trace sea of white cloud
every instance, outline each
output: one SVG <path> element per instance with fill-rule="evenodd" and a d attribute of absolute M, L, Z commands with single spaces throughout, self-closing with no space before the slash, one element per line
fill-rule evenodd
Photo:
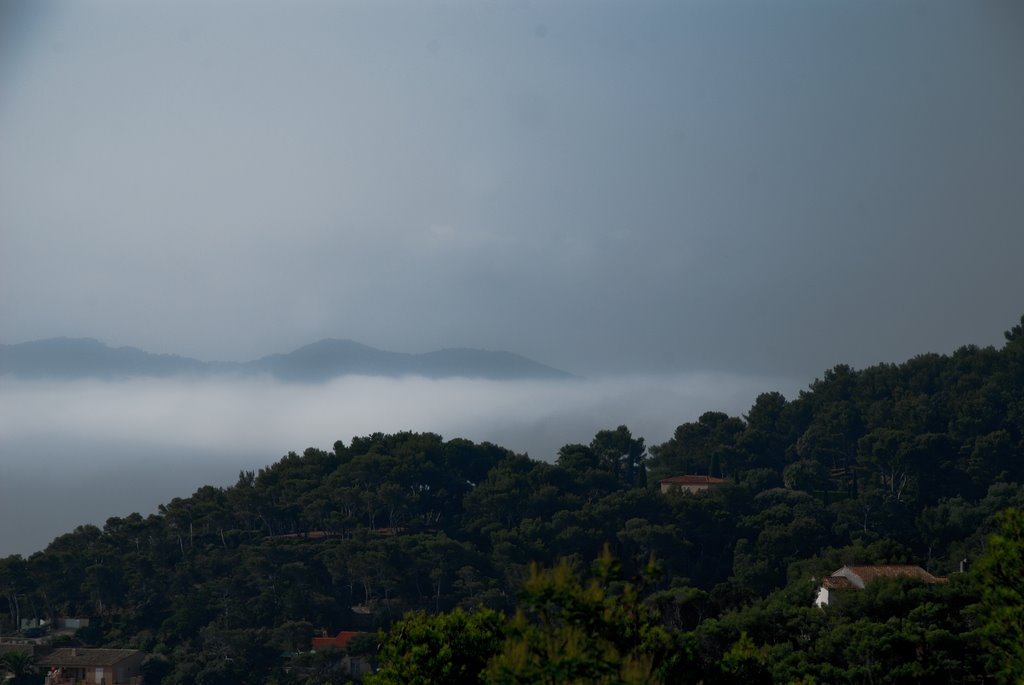
<path fill-rule="evenodd" d="M 147 515 L 174 496 L 186 497 L 202 484 L 231 485 L 240 469 L 259 469 L 288 453 L 312 446 L 330 450 L 335 441 L 378 432 L 431 431 L 449 439 L 457 437 L 490 442 L 552 462 L 563 444 L 589 441 L 598 430 L 624 424 L 652 445 L 668 440 L 676 426 L 712 409 L 742 415 L 761 392 L 778 390 L 790 397 L 801 386 L 795 380 L 707 373 L 658 376 L 628 376 L 562 381 L 491 381 L 472 379 L 345 377 L 321 384 L 288 384 L 267 378 L 133 379 L 115 382 L 88 380 L 70 382 L 1 380 L 0 398 L 0 556 L 39 550 L 53 537 L 83 523 L 103 524 L 107 517 L 139 511 Z"/>

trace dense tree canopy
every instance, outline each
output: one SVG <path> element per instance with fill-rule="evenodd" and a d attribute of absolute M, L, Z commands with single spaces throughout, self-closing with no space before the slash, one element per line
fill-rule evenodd
<path fill-rule="evenodd" d="M 999 531 L 989 538 L 986 551 L 974 570 L 981 592 L 978 614 L 982 622 L 981 633 L 991 656 L 988 667 L 1001 683 L 1019 683 L 1024 681 L 1024 575 L 1024 512 L 1020 509 L 1008 509 L 998 517 Z"/>

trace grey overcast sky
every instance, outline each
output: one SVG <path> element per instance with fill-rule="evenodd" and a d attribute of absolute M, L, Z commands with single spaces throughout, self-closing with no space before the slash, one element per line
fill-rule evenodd
<path fill-rule="evenodd" d="M 558 2 L 294 1 L 57 2 L 0 0 L 0 341 L 13 342 L 66 334 L 211 359 L 248 359 L 332 336 L 411 353 L 449 346 L 509 349 L 577 373 L 716 370 L 814 376 L 839 361 L 860 366 L 973 343 L 993 345 L 1024 310 L 1024 7 L 1018 0 Z"/>

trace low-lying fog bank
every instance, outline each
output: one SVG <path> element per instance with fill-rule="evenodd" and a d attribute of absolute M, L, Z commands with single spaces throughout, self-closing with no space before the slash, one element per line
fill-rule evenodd
<path fill-rule="evenodd" d="M 761 392 L 777 390 L 791 397 L 801 384 L 789 379 L 694 373 L 669 376 L 631 376 L 569 381 L 495 381 L 452 379 L 344 377 L 321 385 L 286 384 L 267 379 L 136 379 L 123 381 L 25 382 L 3 378 L 0 386 L 0 556 L 30 553 L 44 547 L 51 538 L 86 522 L 101 525 L 110 516 L 153 512 L 159 504 L 177 496 L 188 496 L 201 484 L 230 485 L 240 469 L 259 469 L 291 450 L 300 452 L 310 445 L 330 450 L 335 440 L 376 432 L 421 431 L 496 443 L 539 459 L 553 460 L 562 444 L 590 441 L 596 431 L 624 424 L 650 445 L 668 440 L 676 426 L 712 409 L 742 415 Z"/>

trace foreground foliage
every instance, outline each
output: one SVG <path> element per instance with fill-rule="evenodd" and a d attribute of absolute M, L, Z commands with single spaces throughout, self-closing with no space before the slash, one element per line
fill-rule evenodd
<path fill-rule="evenodd" d="M 491 684 L 562 683 L 598 683 L 614 685 L 679 682 L 673 672 L 681 662 L 676 637 L 662 626 L 659 613 L 641 601 L 642 584 L 621 581 L 620 566 L 606 547 L 589 580 L 582 581 L 570 561 L 563 559 L 552 569 L 542 569 L 534 563 L 524 584 L 519 608 L 512 618 L 485 608 L 468 613 L 458 609 L 446 614 L 410 613 L 393 625 L 382 646 L 380 671 L 367 681 L 372 685 L 397 685 L 401 683 L 482 682 Z"/>
<path fill-rule="evenodd" d="M 465 683 L 476 682 L 492 656 L 499 650 L 506 631 L 505 615 L 490 609 L 483 608 L 470 614 L 458 608 L 451 612 L 431 615 L 421 611 L 408 614 L 392 626 L 388 639 L 384 642 L 380 655 L 382 666 L 378 673 L 366 680 L 371 685 L 429 685 L 433 683 Z"/>
<path fill-rule="evenodd" d="M 606 546 L 588 582 L 581 582 L 570 563 L 564 559 L 552 569 L 544 571 L 533 565 L 524 585 L 519 609 L 509 623 L 509 634 L 500 653 L 490 663 L 484 678 L 485 682 L 505 685 L 535 683 L 602 683 L 618 685 L 673 682 L 669 677 L 679 660 L 674 637 L 661 626 L 660 616 L 641 601 L 642 584 L 621 581 L 620 566 Z"/>
<path fill-rule="evenodd" d="M 999 517 L 999 532 L 989 538 L 986 552 L 975 569 L 981 594 L 978 613 L 982 623 L 981 634 L 991 656 L 987 669 L 1002 683 L 1024 683 L 1024 511 L 1010 508 Z"/>

